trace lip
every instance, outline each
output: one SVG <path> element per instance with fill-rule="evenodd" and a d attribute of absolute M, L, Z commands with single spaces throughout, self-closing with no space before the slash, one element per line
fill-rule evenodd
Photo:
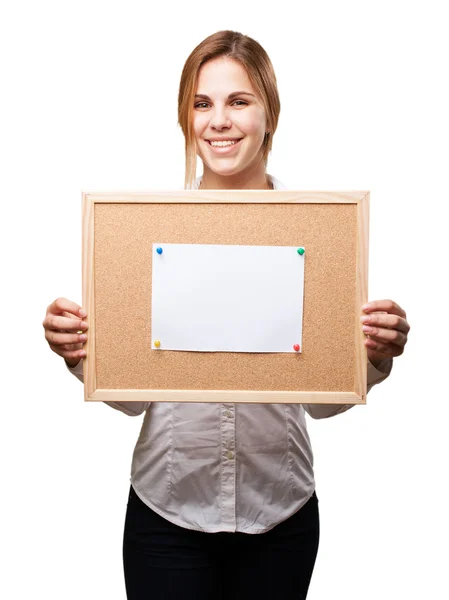
<path fill-rule="evenodd" d="M 206 139 L 204 140 L 210 150 L 215 154 L 220 155 L 229 154 L 235 151 L 239 146 L 243 138 L 240 138 L 236 143 L 230 146 L 219 147 L 215 147 L 211 145 L 209 140 Z M 212 141 L 227 141 L 237 138 L 229 138 L 227 139 L 223 138 L 222 140 L 216 139 L 212 139 Z"/>

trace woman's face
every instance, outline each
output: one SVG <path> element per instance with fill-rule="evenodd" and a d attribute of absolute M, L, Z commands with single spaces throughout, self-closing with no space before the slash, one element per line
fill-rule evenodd
<path fill-rule="evenodd" d="M 194 132 L 197 144 L 198 153 L 204 164 L 204 169 L 208 169 L 221 176 L 231 176 L 248 172 L 260 165 L 262 158 L 262 145 L 266 130 L 266 115 L 261 100 L 258 96 L 245 70 L 240 63 L 228 58 L 218 58 L 209 61 L 202 66 L 199 72 L 193 115 Z"/>

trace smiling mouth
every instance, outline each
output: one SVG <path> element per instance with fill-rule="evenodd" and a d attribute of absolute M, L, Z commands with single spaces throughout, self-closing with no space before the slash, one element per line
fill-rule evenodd
<path fill-rule="evenodd" d="M 230 147 L 234 146 L 240 142 L 242 138 L 234 138 L 236 139 L 220 140 L 205 140 L 209 145 L 215 148 L 221 148 Z"/>

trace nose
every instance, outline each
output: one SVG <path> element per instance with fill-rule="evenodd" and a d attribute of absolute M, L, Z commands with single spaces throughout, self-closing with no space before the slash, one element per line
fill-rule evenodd
<path fill-rule="evenodd" d="M 216 106 L 213 111 L 211 115 L 210 124 L 211 128 L 218 130 L 226 129 L 231 128 L 232 124 L 231 119 L 230 121 L 229 115 L 225 107 Z"/>

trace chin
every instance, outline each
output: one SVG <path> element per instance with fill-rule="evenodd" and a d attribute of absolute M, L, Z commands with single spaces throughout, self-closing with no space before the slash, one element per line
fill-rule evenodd
<path fill-rule="evenodd" d="M 227 165 L 222 163 L 217 165 L 203 160 L 204 166 L 214 173 L 219 176 L 230 176 L 237 175 L 244 172 L 248 165 L 234 164 L 229 164 Z"/>
<path fill-rule="evenodd" d="M 232 176 L 240 174 L 243 172 L 243 169 L 237 167 L 233 168 L 225 168 L 215 169 L 209 166 L 208 166 L 210 170 L 214 172 L 216 175 L 225 177 L 228 176 Z"/>

